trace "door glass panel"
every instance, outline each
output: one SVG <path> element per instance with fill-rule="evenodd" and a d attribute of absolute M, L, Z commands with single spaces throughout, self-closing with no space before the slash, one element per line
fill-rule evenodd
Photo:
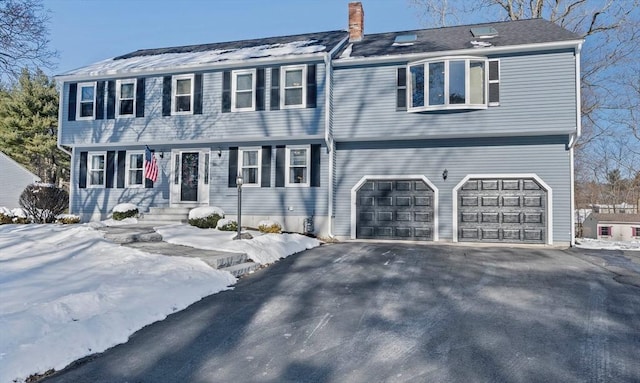
<path fill-rule="evenodd" d="M 182 168 L 181 175 L 181 201 L 198 201 L 198 171 L 199 153 L 182 153 L 181 168 Z"/>

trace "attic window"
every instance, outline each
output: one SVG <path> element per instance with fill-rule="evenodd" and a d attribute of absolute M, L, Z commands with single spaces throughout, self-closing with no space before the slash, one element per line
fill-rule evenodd
<path fill-rule="evenodd" d="M 413 45 L 416 40 L 417 40 L 417 36 L 414 34 L 407 34 L 405 35 L 400 35 L 396 36 L 394 41 L 393 46 L 408 46 Z"/>
<path fill-rule="evenodd" d="M 498 33 L 496 29 L 492 27 L 473 27 L 475 28 L 471 28 L 471 32 L 474 37 L 479 38 L 492 38 L 498 36 Z"/>

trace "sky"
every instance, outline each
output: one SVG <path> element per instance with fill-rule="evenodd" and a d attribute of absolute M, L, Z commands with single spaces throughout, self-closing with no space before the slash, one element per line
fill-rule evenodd
<path fill-rule="evenodd" d="M 59 52 L 57 67 L 47 71 L 52 76 L 93 63 L 140 49 L 165 47 L 239 40 L 335 30 L 347 30 L 349 0 L 44 0 L 44 7 L 50 11 L 50 47 Z M 422 28 L 416 9 L 411 7 L 409 0 L 362 0 L 365 16 L 365 33 L 373 33 L 408 30 Z"/>

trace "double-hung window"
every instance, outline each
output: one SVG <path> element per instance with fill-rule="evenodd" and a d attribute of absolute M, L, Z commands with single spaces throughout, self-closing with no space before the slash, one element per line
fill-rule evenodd
<path fill-rule="evenodd" d="M 310 173 L 309 175 L 310 157 L 310 146 L 306 145 L 307 146 L 287 146 L 286 151 L 286 186 L 309 186 L 309 181 Z"/>
<path fill-rule="evenodd" d="M 239 151 L 238 161 L 239 161 L 238 167 L 243 179 L 243 186 L 260 186 L 261 182 L 261 176 L 260 172 L 261 164 L 261 148 L 241 148 Z"/>
<path fill-rule="evenodd" d="M 172 80 L 173 82 L 172 87 L 173 91 L 172 104 L 172 110 L 174 114 L 189 114 L 193 113 L 194 75 L 190 74 L 188 75 L 181 75 L 173 76 Z"/>
<path fill-rule="evenodd" d="M 144 187 L 144 152 L 127 152 L 126 163 L 127 175 L 126 177 L 127 187 Z"/>
<path fill-rule="evenodd" d="M 117 107 L 117 112 L 118 116 L 133 116 L 135 113 L 136 79 L 128 79 L 126 80 L 118 80 L 116 89 Z"/>
<path fill-rule="evenodd" d="M 78 84 L 77 111 L 77 119 L 90 119 L 94 118 L 95 111 L 96 97 L 96 89 L 94 81 L 89 83 L 82 83 Z"/>
<path fill-rule="evenodd" d="M 612 228 L 608 226 L 600 226 L 599 228 L 599 232 L 600 236 L 602 236 L 607 237 L 612 235 Z"/>
<path fill-rule="evenodd" d="M 105 181 L 106 153 L 102 152 L 96 153 L 89 153 L 88 158 L 87 171 L 88 187 L 105 187 Z"/>
<path fill-rule="evenodd" d="M 302 108 L 306 107 L 305 103 L 306 97 L 306 84 L 307 70 L 306 64 L 302 66 L 286 66 L 281 68 L 281 79 L 280 83 L 282 84 L 281 91 L 282 93 L 280 98 L 281 102 L 280 109 L 293 108 Z"/>
<path fill-rule="evenodd" d="M 232 95 L 231 111 L 255 111 L 256 74 L 256 69 L 250 69 L 248 70 L 237 70 L 232 72 Z"/>
<path fill-rule="evenodd" d="M 483 58 L 467 57 L 431 60 L 424 60 L 408 64 L 408 112 L 450 109 L 483 109 L 487 107 L 487 60 Z"/>
<path fill-rule="evenodd" d="M 635 237 L 640 237 L 640 227 L 632 227 L 632 236 Z"/>

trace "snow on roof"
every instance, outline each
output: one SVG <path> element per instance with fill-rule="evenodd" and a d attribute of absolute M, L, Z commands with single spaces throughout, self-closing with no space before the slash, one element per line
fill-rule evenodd
<path fill-rule="evenodd" d="M 225 62 L 238 62 L 250 59 L 274 57 L 283 57 L 317 53 L 326 51 L 326 46 L 319 44 L 317 40 L 304 40 L 291 42 L 260 45 L 234 49 L 218 49 L 205 51 L 143 55 L 123 58 L 112 58 L 64 73 L 60 76 L 83 75 L 90 76 L 111 75 L 130 72 L 141 72 L 147 70 L 157 71 L 162 69 L 173 70 L 183 67 L 197 66 Z"/>

